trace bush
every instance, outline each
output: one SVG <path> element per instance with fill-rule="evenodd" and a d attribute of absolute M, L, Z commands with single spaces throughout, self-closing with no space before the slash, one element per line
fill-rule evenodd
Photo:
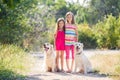
<path fill-rule="evenodd" d="M 28 20 L 25 15 L 24 11 L 26 10 L 24 9 L 19 8 L 19 6 L 12 10 L 13 9 L 9 9 L 7 5 L 5 4 L 0 3 L 0 11 L 1 9 L 0 13 L 1 17 L 0 15 L 0 29 L 1 27 L 0 31 L 0 35 L 1 33 L 0 38 L 0 43 L 9 44 L 15 43 L 20 45 L 22 44 L 23 36 L 23 35 L 29 31 L 30 31 L 30 26 L 27 24 Z"/>
<path fill-rule="evenodd" d="M 111 15 L 108 15 L 108 18 L 105 18 L 104 21 L 100 21 L 95 25 L 94 30 L 97 41 L 98 47 L 100 48 L 115 49 L 120 48 L 120 42 L 119 44 L 120 38 L 120 26 L 119 28 L 120 24 L 120 17 L 117 19 Z"/>
<path fill-rule="evenodd" d="M 24 80 L 25 76 L 18 74 L 10 70 L 6 70 L 8 69 L 4 70 L 2 70 L 4 69 L 0 70 L 0 80 L 18 80 L 16 79 Z"/>
<path fill-rule="evenodd" d="M 0 80 L 16 80 L 13 78 L 22 77 L 24 76 L 19 75 L 25 72 L 29 66 L 27 65 L 25 65 L 29 63 L 29 58 L 28 60 L 27 55 L 24 51 L 24 50 L 19 47 L 15 45 L 0 45 Z"/>
<path fill-rule="evenodd" d="M 92 29 L 93 28 L 91 28 L 86 24 L 82 24 L 78 26 L 79 42 L 82 42 L 83 43 L 85 48 L 96 48 L 97 46 L 97 45 L 94 33 Z"/>

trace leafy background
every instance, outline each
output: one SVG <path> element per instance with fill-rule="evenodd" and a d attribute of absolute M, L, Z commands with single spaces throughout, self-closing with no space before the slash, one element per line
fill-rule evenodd
<path fill-rule="evenodd" d="M 53 37 L 56 25 L 56 20 L 60 17 L 65 17 L 66 12 L 70 11 L 74 13 L 76 22 L 76 24 L 78 27 L 79 38 L 79 42 L 81 42 L 84 44 L 84 48 L 87 49 L 120 49 L 120 0 L 84 0 L 83 4 L 81 5 L 78 0 L 77 1 L 77 2 L 72 1 L 70 2 L 63 0 L 0 0 L 0 80 L 4 80 L 4 78 L 8 77 L 8 80 L 13 80 L 17 77 L 23 78 L 25 77 L 20 75 L 21 71 L 24 71 L 27 67 L 24 62 L 27 61 L 29 62 L 29 59 L 25 58 L 28 57 L 27 53 L 31 51 L 40 51 L 41 48 L 43 43 L 48 42 L 52 43 L 53 45 L 54 38 L 55 37 Z M 84 4 L 88 4 L 85 7 Z"/>

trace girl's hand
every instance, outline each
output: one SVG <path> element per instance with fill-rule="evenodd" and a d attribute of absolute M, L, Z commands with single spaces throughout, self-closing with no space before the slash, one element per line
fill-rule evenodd
<path fill-rule="evenodd" d="M 56 38 L 56 34 L 54 34 L 54 38 Z"/>
<path fill-rule="evenodd" d="M 78 38 L 76 38 L 76 42 L 78 42 Z"/>
<path fill-rule="evenodd" d="M 75 42 L 78 42 L 78 38 L 76 36 L 75 38 Z"/>
<path fill-rule="evenodd" d="M 76 35 L 76 39 L 75 37 L 76 40 L 74 41 L 78 42 L 78 27 L 76 25 L 76 31 L 75 29 Z"/>

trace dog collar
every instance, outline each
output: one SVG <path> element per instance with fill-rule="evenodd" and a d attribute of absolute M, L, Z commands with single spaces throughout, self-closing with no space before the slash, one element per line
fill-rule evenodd
<path fill-rule="evenodd" d="M 82 51 L 79 53 L 76 54 L 79 55 L 83 52 Z"/>

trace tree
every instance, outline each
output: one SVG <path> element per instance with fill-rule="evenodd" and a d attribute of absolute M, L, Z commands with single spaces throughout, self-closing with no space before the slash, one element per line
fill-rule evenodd
<path fill-rule="evenodd" d="M 95 35 L 97 40 L 98 46 L 98 47 L 102 48 L 115 49 L 120 48 L 120 45 L 118 41 L 120 41 L 120 26 L 119 28 L 120 24 L 120 21 L 119 23 L 120 17 L 117 18 L 111 15 L 108 15 L 108 18 L 104 18 L 104 21 L 101 21 L 97 23 L 93 29 L 94 29 Z"/>
<path fill-rule="evenodd" d="M 16 5 L 22 1 L 23 0 L 1 0 L 1 3 L 6 4 L 7 4 L 8 7 L 12 9 L 16 7 Z"/>
<path fill-rule="evenodd" d="M 96 24 L 100 19 L 101 21 L 104 20 L 104 17 L 111 14 L 116 17 L 120 16 L 119 15 L 120 9 L 120 0 L 113 0 L 115 1 L 111 0 L 107 1 L 109 0 L 90 0 L 89 3 L 89 5 L 85 7 L 79 8 L 78 12 L 77 10 L 77 15 L 79 16 L 77 16 L 79 24 L 81 22 L 86 22 L 90 24 L 91 25 Z"/>
<path fill-rule="evenodd" d="M 34 2 L 32 1 L 26 0 L 26 1 L 21 3 L 16 6 L 16 8 L 12 9 L 8 8 L 10 7 L 5 4 L 1 3 L 0 6 L 0 11 L 1 9 L 0 16 L 1 14 L 0 19 L 0 28 L 1 26 L 0 32 L 1 36 L 0 34 L 0 42 L 5 44 L 9 44 L 16 43 L 20 45 L 22 44 L 23 36 L 25 33 L 29 31 L 31 27 L 28 25 L 27 26 L 28 19 L 25 14 L 27 14 L 25 13 L 29 10 L 27 9 L 33 8 L 33 5 L 31 7 L 31 3 L 32 4 L 35 4 L 35 0 Z M 24 7 L 27 5 L 29 7 Z"/>

